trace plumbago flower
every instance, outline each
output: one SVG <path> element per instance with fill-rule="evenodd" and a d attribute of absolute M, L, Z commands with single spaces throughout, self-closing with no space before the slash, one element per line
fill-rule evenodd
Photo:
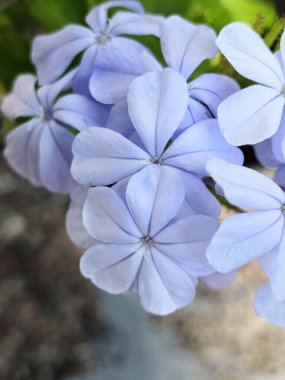
<path fill-rule="evenodd" d="M 119 62 L 123 61 L 128 62 L 128 74 L 134 77 L 146 72 L 156 70 L 160 68 L 160 66 L 148 49 L 143 45 L 135 41 L 125 37 L 121 37 L 121 35 L 145 35 L 152 34 L 158 37 L 159 33 L 159 27 L 162 17 L 158 16 L 145 15 L 142 5 L 136 1 L 112 1 L 95 7 L 87 16 L 86 22 L 90 28 L 77 25 L 68 25 L 58 32 L 45 36 L 39 36 L 34 41 L 32 52 L 32 59 L 37 69 L 37 73 L 41 84 L 51 83 L 64 73 L 73 60 L 80 52 L 84 52 L 76 75 L 73 81 L 74 89 L 78 92 L 85 94 L 88 89 L 89 80 L 93 69 L 98 65 L 103 65 L 106 60 L 111 59 L 115 62 Z M 133 12 L 118 12 L 110 20 L 108 17 L 108 10 L 118 7 L 123 7 Z"/>
<path fill-rule="evenodd" d="M 195 25 L 178 16 L 171 16 L 161 22 L 160 37 L 161 49 L 165 60 L 168 66 L 182 75 L 186 82 L 195 70 L 205 59 L 214 58 L 217 53 L 217 48 L 215 43 L 216 35 L 214 31 L 205 25 Z M 238 84 L 232 79 L 224 75 L 211 73 L 202 75 L 193 80 L 188 83 L 188 105 L 185 117 L 181 126 L 180 132 L 190 125 L 207 118 L 217 118 L 217 109 L 221 101 L 225 99 L 235 92 L 239 90 Z M 114 60 L 111 54 L 100 65 L 98 62 L 92 73 L 90 84 L 90 90 L 94 98 L 103 103 L 111 104 L 121 102 L 125 100 L 131 82 L 134 78 L 132 74 L 133 70 L 131 60 Z M 141 65 L 141 73 L 147 72 Z M 125 116 L 126 120 L 128 116 L 126 112 Z M 161 65 L 158 61 L 157 66 Z"/>
<path fill-rule="evenodd" d="M 218 272 L 225 273 L 238 268 L 257 257 L 269 279 L 270 287 L 266 286 L 261 288 L 257 293 L 255 301 L 257 312 L 267 320 L 275 324 L 285 326 L 285 284 L 284 280 L 285 270 L 285 256 L 284 252 L 285 234 L 285 195 L 281 188 L 266 176 L 251 169 L 228 163 L 219 159 L 211 159 L 207 165 L 207 171 L 222 188 L 228 201 L 241 208 L 252 211 L 230 217 L 223 221 L 207 250 L 207 256 L 210 263 Z"/>
<path fill-rule="evenodd" d="M 149 166 L 132 177 L 127 185 L 124 199 L 113 189 L 105 187 L 99 187 L 90 189 L 83 208 L 83 224 L 96 243 L 86 251 L 81 259 L 81 272 L 99 287 L 111 293 L 116 294 L 132 291 L 138 293 L 142 306 L 148 311 L 155 314 L 165 315 L 192 302 L 195 295 L 196 277 L 214 272 L 205 258 L 205 250 L 218 225 L 215 219 L 207 216 L 199 215 L 179 216 L 180 211 L 183 206 L 185 194 L 184 187 L 179 177 L 166 167 L 156 166 Z"/>
<path fill-rule="evenodd" d="M 177 137 L 172 139 L 185 114 L 188 103 L 188 91 L 186 83 L 180 75 L 169 68 L 162 71 L 146 74 L 133 81 L 128 94 L 128 106 L 130 117 L 141 143 L 137 145 L 119 133 L 105 128 L 93 127 L 82 132 L 76 137 L 73 147 L 74 158 L 71 169 L 73 175 L 77 182 L 84 186 L 95 186 L 110 185 L 129 177 L 150 165 L 160 165 L 170 167 L 172 171 L 179 174 L 185 185 L 189 202 L 195 212 L 214 216 L 218 216 L 220 211 L 219 204 L 200 179 L 207 175 L 205 168 L 206 162 L 211 158 L 217 156 L 236 163 L 242 163 L 243 156 L 240 150 L 226 143 L 219 131 L 217 120 L 205 120 L 187 129 Z"/>
<path fill-rule="evenodd" d="M 240 74 L 249 79 L 258 83 L 248 87 L 232 95 L 222 102 L 218 110 L 218 116 L 220 128 L 227 141 L 234 145 L 255 144 L 272 137 L 273 149 L 280 151 L 281 147 L 280 136 L 276 133 L 280 128 L 284 131 L 285 120 L 283 116 L 285 101 L 285 78 L 284 74 L 285 62 L 285 34 L 284 32 L 281 41 L 281 54 L 276 55 L 272 54 L 258 34 L 245 24 L 238 22 L 226 26 L 221 32 L 217 40 L 217 44 L 223 54 Z"/>
<path fill-rule="evenodd" d="M 15 82 L 12 93 L 5 98 L 2 105 L 2 110 L 4 114 L 12 119 L 20 117 L 28 119 L 8 135 L 4 154 L 10 164 L 16 172 L 28 179 L 35 185 L 41 185 L 55 192 L 70 192 L 76 184 L 70 173 L 70 167 L 72 159 L 71 147 L 75 136 L 66 126 L 72 127 L 79 131 L 98 123 L 105 125 L 108 115 L 108 108 L 79 94 L 69 94 L 57 99 L 58 95 L 69 87 L 76 71 L 72 71 L 61 79 L 51 85 L 46 85 L 36 89 L 37 78 L 29 74 L 19 76 Z"/>

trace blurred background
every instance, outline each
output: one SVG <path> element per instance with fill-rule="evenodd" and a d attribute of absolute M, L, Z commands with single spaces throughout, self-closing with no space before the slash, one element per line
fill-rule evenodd
<path fill-rule="evenodd" d="M 136 299 L 128 296 L 114 297 L 97 290 L 79 274 L 78 264 L 81 252 L 69 241 L 64 228 L 68 199 L 31 186 L 12 172 L 0 154 L 0 380 L 198 380 L 285 380 L 285 331 L 268 325 L 256 317 L 252 305 L 254 291 L 265 279 L 255 262 L 241 270 L 233 286 L 218 293 L 200 287 L 194 304 L 166 318 L 155 318 L 148 315 L 140 308 Z M 69 23 L 84 23 L 84 18 L 89 9 L 100 2 L 93 0 L 0 0 L 0 98 L 8 92 L 16 75 L 23 72 L 34 72 L 30 60 L 30 48 L 33 37 L 39 33 L 52 32 Z M 179 14 L 193 22 L 210 24 L 217 32 L 227 23 L 238 20 L 249 22 L 262 36 L 272 50 L 278 49 L 279 38 L 285 26 L 285 1 L 245 0 L 142 0 L 147 11 L 166 15 Z M 248 84 L 219 56 L 214 62 L 203 64 L 200 71 L 217 71 L 233 75 L 243 85 Z M 1 118 L 0 141 L 0 153 L 3 148 L 5 136 L 12 125 Z M 142 40 L 159 56 L 159 45 L 155 38 L 147 37 Z M 250 149 L 247 153 L 247 161 L 254 165 L 254 158 Z M 229 210 L 223 209 L 224 215 L 229 214 Z"/>

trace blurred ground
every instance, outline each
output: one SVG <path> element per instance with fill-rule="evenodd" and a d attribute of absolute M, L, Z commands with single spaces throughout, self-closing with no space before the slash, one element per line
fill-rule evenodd
<path fill-rule="evenodd" d="M 14 175 L 0 158 L 0 330 L 0 380 L 51 380 L 58 379 L 62 376 L 96 368 L 97 363 L 92 345 L 104 332 L 104 327 L 99 314 L 93 287 L 80 276 L 78 268 L 79 255 L 77 250 L 69 241 L 64 230 L 65 213 L 67 205 L 67 198 L 53 195 L 42 189 L 33 188 L 25 181 Z"/>

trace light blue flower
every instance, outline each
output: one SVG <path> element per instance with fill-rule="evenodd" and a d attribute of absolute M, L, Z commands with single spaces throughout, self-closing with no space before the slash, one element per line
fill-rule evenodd
<path fill-rule="evenodd" d="M 73 84 L 76 91 L 85 94 L 88 92 L 89 81 L 93 68 L 104 64 L 111 57 L 114 63 L 125 62 L 124 68 L 127 75 L 123 78 L 130 81 L 135 77 L 147 71 L 159 69 L 160 67 L 153 55 L 141 44 L 128 38 L 119 36 L 128 34 L 137 35 L 146 35 L 148 34 L 159 35 L 159 28 L 162 17 L 157 16 L 145 15 L 142 5 L 136 1 L 111 1 L 96 7 L 86 16 L 86 22 L 90 28 L 77 25 L 69 25 L 57 32 L 49 35 L 37 37 L 34 41 L 32 52 L 32 59 L 37 69 L 40 84 L 46 84 L 52 82 L 62 75 L 74 59 L 80 52 L 84 52 L 78 71 L 74 79 Z M 112 18 L 108 18 L 108 11 L 115 7 L 123 7 L 133 12 L 118 11 Z M 108 89 L 112 93 L 112 87 Z"/>
<path fill-rule="evenodd" d="M 72 157 L 71 147 L 75 136 L 69 130 L 67 126 L 82 130 L 93 125 L 105 125 L 108 115 L 108 108 L 81 95 L 75 94 L 69 94 L 57 99 L 60 92 L 66 90 L 69 86 L 76 71 L 72 72 L 53 84 L 36 89 L 36 77 L 29 74 L 19 76 L 16 80 L 11 94 L 4 98 L 2 109 L 5 115 L 13 119 L 21 117 L 28 119 L 8 135 L 6 148 L 4 153 L 9 163 L 17 173 L 28 179 L 35 185 L 42 185 L 55 192 L 70 192 L 76 184 L 71 175 L 70 168 Z"/>
<path fill-rule="evenodd" d="M 172 16 L 162 21 L 160 32 L 161 49 L 167 66 L 180 73 L 187 81 L 194 71 L 205 59 L 214 58 L 217 52 L 217 48 L 215 43 L 216 35 L 214 31 L 205 25 L 195 25 L 178 16 Z M 207 118 L 217 118 L 217 109 L 221 101 L 225 99 L 235 92 L 239 90 L 238 84 L 232 79 L 224 75 L 211 73 L 209 74 L 204 74 L 192 80 L 188 84 L 188 91 L 189 95 L 188 104 L 185 117 L 179 130 L 180 133 L 190 125 Z M 101 64 L 97 62 L 96 68 L 93 70 L 90 82 L 90 90 L 94 98 L 103 103 L 111 104 L 125 101 L 130 82 L 128 75 L 134 71 L 128 70 L 129 60 L 121 59 L 115 59 L 111 53 Z M 155 70 L 145 70 L 144 72 L 151 71 Z M 127 113 L 125 117 L 127 120 Z"/>
<path fill-rule="evenodd" d="M 285 301 L 285 284 L 284 280 L 285 270 L 285 256 L 284 252 L 285 242 L 284 218 L 285 214 L 285 194 L 278 185 L 264 175 L 251 169 L 227 163 L 219 159 L 211 159 L 207 165 L 207 171 L 222 188 L 227 199 L 232 204 L 245 210 L 252 210 L 247 212 L 235 215 L 224 220 L 212 240 L 207 252 L 207 256 L 214 269 L 221 273 L 225 273 L 240 267 L 257 257 L 269 280 L 274 296 L 281 301 Z"/>
<path fill-rule="evenodd" d="M 150 165 L 160 165 L 170 167 L 173 172 L 179 172 L 187 190 L 187 198 L 191 199 L 191 206 L 196 212 L 217 216 L 219 212 L 219 204 L 200 179 L 207 175 L 205 168 L 206 162 L 213 157 L 221 157 L 235 163 L 242 163 L 243 156 L 240 150 L 226 143 L 219 130 L 217 120 L 205 120 L 189 128 L 177 137 L 172 139 L 184 116 L 188 103 L 188 95 L 187 84 L 181 75 L 170 69 L 166 69 L 159 72 L 145 74 L 134 81 L 131 86 L 128 96 L 128 106 L 130 117 L 141 142 L 138 146 L 119 133 L 105 128 L 90 128 L 82 132 L 76 137 L 73 147 L 74 159 L 72 165 L 72 173 L 75 179 L 83 186 L 97 186 L 113 184 L 135 174 Z"/>
<path fill-rule="evenodd" d="M 209 266 L 205 254 L 206 248 L 218 225 L 215 219 L 207 216 L 194 215 L 178 217 L 184 204 L 185 191 L 179 177 L 172 172 L 169 168 L 156 165 L 147 167 L 132 177 L 127 185 L 124 199 L 113 189 L 105 187 L 99 187 L 90 189 L 83 208 L 83 223 L 88 232 L 98 242 L 86 251 L 81 260 L 81 272 L 99 287 L 111 293 L 116 294 L 132 291 L 138 293 L 142 306 L 151 313 L 165 315 L 192 302 L 195 295 L 196 277 L 213 273 L 213 269 Z"/>
<path fill-rule="evenodd" d="M 284 32 L 281 41 L 281 53 L 275 56 L 268 48 L 263 41 L 260 36 L 244 23 L 237 22 L 224 27 L 217 40 L 217 44 L 224 55 L 239 73 L 245 77 L 253 81 L 259 83 L 248 87 L 232 95 L 221 103 L 218 109 L 218 116 L 220 128 L 227 141 L 234 145 L 256 144 L 265 140 L 276 134 L 279 128 L 284 129 L 284 118 L 282 119 L 285 101 L 285 80 L 284 73 L 285 51 L 285 34 Z M 275 142 L 278 144 L 278 138 Z"/>

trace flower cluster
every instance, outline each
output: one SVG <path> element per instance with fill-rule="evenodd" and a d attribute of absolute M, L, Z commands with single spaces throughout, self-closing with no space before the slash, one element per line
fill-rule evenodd
<path fill-rule="evenodd" d="M 285 186 L 285 119 L 283 114 L 285 102 L 285 34 L 281 41 L 281 51 L 274 56 L 259 36 L 242 22 L 227 25 L 217 38 L 216 33 L 206 25 L 195 25 L 178 16 L 164 17 L 146 14 L 138 1 L 113 1 L 97 6 L 86 17 L 87 26 L 70 25 L 55 33 L 35 38 L 32 49 L 32 58 L 38 76 L 22 75 L 16 79 L 12 93 L 3 100 L 2 109 L 5 115 L 13 119 L 21 118 L 23 123 L 8 135 L 5 156 L 13 169 L 36 185 L 43 186 L 52 191 L 70 194 L 71 202 L 66 221 L 67 230 L 71 239 L 85 250 L 80 263 L 81 273 L 100 288 L 114 294 L 130 292 L 137 293 L 144 308 L 151 313 L 164 315 L 193 302 L 197 285 L 200 281 L 215 289 L 227 286 L 234 278 L 236 269 L 257 257 L 270 281 L 258 291 L 255 299 L 257 313 L 273 324 L 285 327 L 285 269 L 284 234 L 285 196 L 280 186 Z M 241 90 L 235 80 L 224 75 L 209 72 L 198 76 L 195 72 L 202 62 L 216 56 L 218 48 L 240 74 L 258 83 Z M 242 166 L 244 157 L 238 146 L 253 143 L 258 158 L 263 165 L 276 168 L 275 183 L 264 175 Z M 245 212 L 228 218 L 219 225 L 220 205 L 217 192 Z M 152 35 L 159 40 L 164 63 L 160 62 L 148 48 L 130 36 Z"/>

